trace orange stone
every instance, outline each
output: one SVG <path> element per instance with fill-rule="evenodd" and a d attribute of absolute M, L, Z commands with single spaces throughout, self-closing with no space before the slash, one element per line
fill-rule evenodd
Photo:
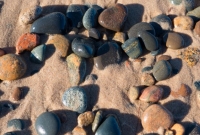
<path fill-rule="evenodd" d="M 40 38 L 37 34 L 25 33 L 27 34 L 23 34 L 18 40 L 16 44 L 16 54 L 22 53 L 24 51 L 26 51 L 24 50 L 30 51 L 38 45 L 39 45 L 39 42 Z"/>
<path fill-rule="evenodd" d="M 189 90 L 187 85 L 183 84 L 181 84 L 181 86 L 179 90 L 178 89 L 178 94 L 183 97 L 187 97 L 189 94 Z"/>
<path fill-rule="evenodd" d="M 178 27 L 184 30 L 192 30 L 193 28 L 193 23 L 194 25 L 193 19 L 189 16 L 179 16 L 175 18 L 174 17 L 173 23 L 174 21 L 174 26 L 175 28 Z"/>

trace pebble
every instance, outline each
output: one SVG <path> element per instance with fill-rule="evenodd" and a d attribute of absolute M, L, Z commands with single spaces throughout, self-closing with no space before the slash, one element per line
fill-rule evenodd
<path fill-rule="evenodd" d="M 200 18 L 200 6 L 196 8 L 186 13 L 188 14 L 185 15 L 192 17 L 192 18 L 195 22 L 199 20 Z"/>
<path fill-rule="evenodd" d="M 99 16 L 104 9 L 101 7 L 97 5 L 91 5 L 91 7 L 95 9 L 97 11 L 98 15 Z"/>
<path fill-rule="evenodd" d="M 22 95 L 22 90 L 18 87 L 17 87 L 13 90 L 12 95 L 12 99 L 15 101 L 19 101 L 21 99 Z"/>
<path fill-rule="evenodd" d="M 73 129 L 72 134 L 73 135 L 87 135 L 86 131 L 81 127 L 77 126 Z"/>
<path fill-rule="evenodd" d="M 62 57 L 66 57 L 68 55 L 70 47 L 70 42 L 65 36 L 57 34 L 53 35 L 50 35 L 48 40 L 46 44 L 48 45 L 49 44 L 53 44 L 55 46 L 56 50 L 58 50 L 60 53 Z"/>
<path fill-rule="evenodd" d="M 182 2 L 182 0 L 170 0 L 171 3 L 175 5 L 180 5 Z"/>
<path fill-rule="evenodd" d="M 19 16 L 19 20 L 21 24 L 26 25 L 33 23 L 42 13 L 43 10 L 41 6 L 37 5 L 33 5 L 35 6 L 32 6 L 21 11 L 21 12 Z"/>
<path fill-rule="evenodd" d="M 84 113 L 82 112 L 86 111 L 87 107 L 87 96 L 84 89 L 80 87 L 76 86 L 72 87 L 71 87 L 64 92 L 62 99 L 63 104 L 70 110 L 80 113 Z"/>
<path fill-rule="evenodd" d="M 200 126 L 196 124 L 195 128 L 191 131 L 189 135 L 200 135 Z"/>
<path fill-rule="evenodd" d="M 76 86 L 83 82 L 86 74 L 86 61 L 85 59 L 80 57 L 73 53 L 69 55 L 66 60 L 67 62 L 67 63 L 69 78 L 71 86 Z"/>
<path fill-rule="evenodd" d="M 38 64 L 40 64 L 44 62 L 45 58 L 46 49 L 46 45 L 45 44 L 41 44 L 43 45 L 40 45 L 36 47 L 31 51 L 30 58 L 31 62 Z"/>
<path fill-rule="evenodd" d="M 200 21 L 198 21 L 195 25 L 194 31 L 196 35 L 200 36 Z"/>
<path fill-rule="evenodd" d="M 88 31 L 88 33 L 89 37 L 93 38 L 97 40 L 99 40 L 101 37 L 101 35 L 98 29 L 94 28 L 90 28 Z"/>
<path fill-rule="evenodd" d="M 0 47 L 0 57 L 6 54 L 6 52 L 2 49 Z"/>
<path fill-rule="evenodd" d="M 156 80 L 159 81 L 167 79 L 171 76 L 172 70 L 171 64 L 167 61 L 163 60 L 156 62 L 154 66 L 153 67 L 153 75 Z"/>
<path fill-rule="evenodd" d="M 195 0 L 183 0 L 186 10 L 186 11 L 190 11 L 194 9 L 195 4 Z"/>
<path fill-rule="evenodd" d="M 98 110 L 95 116 L 94 120 L 92 124 L 92 131 L 95 132 L 96 132 L 96 131 L 103 119 L 102 111 L 100 110 L 99 112 Z"/>
<path fill-rule="evenodd" d="M 152 25 L 148 23 L 144 22 L 139 22 L 141 23 L 138 23 L 134 25 L 129 29 L 128 34 L 129 39 L 132 38 L 136 38 L 138 34 L 139 31 L 145 31 L 149 32 L 154 35 L 155 35 L 155 31 Z"/>
<path fill-rule="evenodd" d="M 162 106 L 158 104 L 154 104 L 150 106 L 144 111 L 144 113 L 142 115 L 141 119 L 142 125 L 145 131 L 148 132 L 157 132 L 157 131 L 160 127 L 164 127 L 162 128 L 166 129 L 170 128 L 173 124 L 174 123 L 173 120 L 173 116 L 167 109 Z"/>
<path fill-rule="evenodd" d="M 122 4 L 116 4 L 115 6 L 105 9 L 99 16 L 98 21 L 100 25 L 107 29 L 115 31 L 120 31 L 122 28 L 127 18 L 128 12 L 127 8 Z"/>
<path fill-rule="evenodd" d="M 13 54 L 7 54 L 0 57 L 0 79 L 3 80 L 15 80 L 20 78 L 26 73 L 27 67 L 27 66 L 25 62 L 20 56 Z"/>
<path fill-rule="evenodd" d="M 79 5 L 73 4 L 69 5 L 69 6 L 67 10 L 66 15 L 69 20 L 69 25 L 72 27 L 81 28 L 82 26 L 82 19 L 84 14 Z"/>
<path fill-rule="evenodd" d="M 166 33 L 163 38 L 163 40 L 168 48 L 176 50 L 177 49 L 179 49 L 183 47 L 184 45 L 184 40 L 180 34 L 173 32 L 168 32 L 170 33 Z"/>
<path fill-rule="evenodd" d="M 120 62 L 122 58 L 122 53 L 121 49 L 116 42 L 107 42 L 105 43 L 101 46 L 98 48 L 96 55 L 96 57 L 94 57 L 94 63 L 96 67 L 100 70 L 102 70 L 107 66 L 111 64 L 116 64 Z"/>
<path fill-rule="evenodd" d="M 119 127 L 118 123 L 115 117 L 111 115 L 109 116 L 108 116 L 104 122 L 100 125 L 95 134 L 96 135 L 121 135 L 121 131 Z"/>
<path fill-rule="evenodd" d="M 128 91 L 128 96 L 129 98 L 131 103 L 134 103 L 137 98 L 138 100 L 140 93 L 140 92 L 139 88 L 135 86 L 131 86 Z"/>
<path fill-rule="evenodd" d="M 191 17 L 187 16 L 177 16 L 179 17 L 175 17 L 173 21 L 175 29 L 177 27 L 182 29 L 185 30 L 192 30 L 194 25 L 193 19 Z"/>
<path fill-rule="evenodd" d="M 200 90 L 200 81 L 195 81 L 194 84 L 196 89 L 199 90 Z"/>
<path fill-rule="evenodd" d="M 40 41 L 40 37 L 36 34 L 26 33 L 21 36 L 19 38 L 16 44 L 16 54 L 22 53 L 22 52 L 26 50 L 29 51 L 30 51 L 38 45 Z"/>
<path fill-rule="evenodd" d="M 79 37 L 75 38 L 72 42 L 72 51 L 77 55 L 84 58 L 88 58 L 93 57 L 93 56 L 95 52 L 95 44 L 94 40 L 93 40 L 89 38 L 84 38 Z"/>
<path fill-rule="evenodd" d="M 175 123 L 171 128 L 171 130 L 175 132 L 176 134 L 177 135 L 184 135 L 185 130 L 183 126 L 184 125 L 178 124 L 180 123 Z"/>
<path fill-rule="evenodd" d="M 51 112 L 45 112 L 41 114 L 37 117 L 35 124 L 35 128 L 38 134 L 39 135 L 57 135 L 60 129 L 61 123 L 57 115 Z"/>
<path fill-rule="evenodd" d="M 85 13 L 83 17 L 83 25 L 86 29 L 95 28 L 97 26 L 98 22 L 98 13 L 97 12 L 94 8 L 90 7 Z"/>
<path fill-rule="evenodd" d="M 143 52 L 142 47 L 138 38 L 131 38 L 127 40 L 126 40 L 124 44 L 122 44 L 121 48 L 122 46 L 122 48 L 129 57 L 133 59 L 138 58 L 142 53 Z"/>
<path fill-rule="evenodd" d="M 160 55 L 162 56 L 158 57 L 157 61 L 166 60 L 167 61 L 171 59 L 171 56 L 167 55 Z"/>
<path fill-rule="evenodd" d="M 6 132 L 8 133 L 4 133 L 3 135 L 17 135 L 13 132 Z"/>
<path fill-rule="evenodd" d="M 144 73 L 152 73 L 152 71 L 153 67 L 151 66 L 147 66 L 143 68 L 142 71 Z"/>
<path fill-rule="evenodd" d="M 13 120 L 9 120 L 7 124 L 8 129 L 9 127 L 13 127 L 18 130 L 23 130 L 24 126 L 23 128 L 23 124 L 22 120 L 18 119 L 11 119 Z"/>
<path fill-rule="evenodd" d="M 89 111 L 88 111 L 86 112 L 85 112 L 79 115 L 78 118 L 78 126 L 82 127 L 87 126 L 91 124 L 92 124 L 93 121 L 95 116 L 93 112 Z"/>
<path fill-rule="evenodd" d="M 155 80 L 153 76 L 151 74 L 145 73 L 143 75 L 142 73 L 141 80 L 141 85 L 150 86 L 151 86 L 155 84 Z"/>
<path fill-rule="evenodd" d="M 67 21 L 65 15 L 63 13 L 59 12 L 54 12 L 52 13 L 51 13 L 40 18 L 33 22 L 33 23 L 31 27 L 31 33 L 44 34 L 61 34 L 65 32 L 66 30 Z"/>
<path fill-rule="evenodd" d="M 115 40 L 113 41 L 119 42 L 123 44 L 126 40 L 127 39 L 127 35 L 123 32 L 116 32 L 113 37 L 112 40 Z"/>
<path fill-rule="evenodd" d="M 144 44 L 146 49 L 150 51 L 153 51 L 158 50 L 159 47 L 158 42 L 155 36 L 150 33 L 146 31 L 139 31 L 138 33 L 138 37 L 140 37 L 140 38 Z"/>

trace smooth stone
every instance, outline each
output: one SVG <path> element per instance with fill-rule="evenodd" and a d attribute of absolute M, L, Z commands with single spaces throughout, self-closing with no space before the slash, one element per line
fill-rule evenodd
<path fill-rule="evenodd" d="M 84 58 L 88 58 L 93 57 L 93 56 L 95 52 L 95 44 L 94 40 L 93 40 L 89 38 L 84 38 L 79 37 L 75 38 L 72 42 L 72 51 L 77 55 Z"/>
<path fill-rule="evenodd" d="M 142 72 L 145 73 L 151 73 L 153 68 L 152 66 L 147 66 L 143 68 L 142 67 Z"/>
<path fill-rule="evenodd" d="M 140 93 L 139 87 L 133 86 L 131 86 L 128 91 L 128 96 L 131 103 L 134 103 L 137 98 L 138 100 Z"/>
<path fill-rule="evenodd" d="M 46 44 L 48 45 L 48 44 L 52 45 L 51 44 L 55 46 L 56 50 L 59 51 L 59 52 L 62 57 L 66 57 L 67 56 L 69 52 L 70 46 L 71 45 L 69 40 L 64 36 L 62 35 L 56 34 L 54 35 L 50 35 L 48 40 Z"/>
<path fill-rule="evenodd" d="M 21 35 L 17 41 L 16 46 L 16 54 L 22 53 L 22 52 L 26 50 L 29 51 L 30 51 L 38 45 L 39 45 L 40 39 L 40 37 L 36 34 L 26 33 L 22 35 Z"/>
<path fill-rule="evenodd" d="M 162 98 L 164 90 L 162 89 L 164 88 L 154 85 L 152 86 L 150 86 L 144 89 L 139 99 L 141 100 L 141 101 L 154 103 L 157 102 Z"/>
<path fill-rule="evenodd" d="M 51 13 L 40 18 L 33 22 L 33 23 L 31 27 L 31 33 L 44 34 L 61 34 L 65 32 L 66 30 L 67 22 L 66 18 L 64 14 L 59 12 L 54 12 L 52 13 Z"/>
<path fill-rule="evenodd" d="M 195 0 L 183 0 L 186 10 L 189 11 L 193 10 L 195 5 Z"/>
<path fill-rule="evenodd" d="M 87 107 L 87 96 L 84 89 L 80 87 L 76 86 L 72 87 L 71 87 L 65 91 L 62 97 L 62 101 L 63 103 L 68 109 L 79 113 L 84 113 L 82 112 L 86 111 Z"/>
<path fill-rule="evenodd" d="M 200 36 L 200 21 L 198 21 L 195 25 L 194 31 L 196 35 Z"/>
<path fill-rule="evenodd" d="M 13 127 L 18 130 L 23 130 L 24 127 L 23 124 L 22 120 L 18 119 L 11 119 L 13 120 L 9 120 L 7 124 L 8 129 L 9 127 Z"/>
<path fill-rule="evenodd" d="M 94 57 L 94 63 L 96 67 L 100 70 L 102 70 L 107 66 L 111 64 L 116 64 L 120 62 L 122 58 L 122 53 L 121 49 L 118 45 L 117 43 L 113 42 L 107 42 L 105 43 L 101 46 L 98 48 L 96 55 L 96 57 Z"/>
<path fill-rule="evenodd" d="M 0 57 L 6 54 L 6 52 L 2 49 L 0 47 Z"/>
<path fill-rule="evenodd" d="M 11 54 L 7 54 L 0 57 L 0 79 L 3 80 L 15 80 L 20 78 L 26 73 L 27 67 L 26 63 L 25 62 L 19 55 Z"/>
<path fill-rule="evenodd" d="M 101 36 L 101 35 L 98 29 L 94 28 L 92 28 L 88 30 L 88 33 L 89 37 L 93 38 L 97 40 L 99 40 Z"/>
<path fill-rule="evenodd" d="M 143 75 L 142 73 L 141 80 L 141 85 L 150 86 L 151 86 L 155 84 L 155 80 L 153 76 L 151 74 L 145 73 Z"/>
<path fill-rule="evenodd" d="M 166 33 L 163 37 L 163 40 L 167 47 L 171 49 L 175 49 L 173 50 L 178 49 L 179 49 L 183 47 L 184 45 L 184 40 L 180 34 L 173 32 L 168 32 L 170 33 Z"/>
<path fill-rule="evenodd" d="M 179 17 L 175 17 L 173 21 L 175 29 L 176 27 L 177 29 L 177 27 L 182 29 L 185 30 L 192 30 L 193 28 L 194 23 L 192 18 L 188 16 L 177 16 Z"/>
<path fill-rule="evenodd" d="M 171 130 L 175 132 L 176 134 L 177 135 L 184 135 L 185 131 L 185 130 L 184 126 L 178 123 L 175 123 L 171 128 Z"/>
<path fill-rule="evenodd" d="M 98 15 L 97 11 L 93 8 L 92 7 L 88 9 L 85 13 L 83 17 L 83 25 L 86 29 L 95 28 L 97 26 L 98 22 Z"/>
<path fill-rule="evenodd" d="M 121 132 L 117 121 L 115 117 L 111 115 L 112 116 L 107 117 L 105 121 L 100 125 L 95 134 L 96 135 L 121 135 Z"/>
<path fill-rule="evenodd" d="M 35 128 L 38 134 L 39 135 L 57 135 L 60 129 L 61 123 L 57 115 L 51 112 L 45 112 L 41 114 L 37 117 L 35 124 Z"/>
<path fill-rule="evenodd" d="M 6 132 L 8 133 L 4 133 L 3 135 L 17 135 L 13 132 Z"/>
<path fill-rule="evenodd" d="M 84 128 L 77 126 L 73 129 L 72 134 L 73 135 L 87 135 L 87 134 Z"/>
<path fill-rule="evenodd" d="M 92 124 L 92 131 L 95 132 L 96 132 L 97 128 L 99 127 L 101 122 L 102 122 L 103 118 L 102 111 L 100 110 L 99 112 L 98 110 L 95 116 L 94 120 Z"/>
<path fill-rule="evenodd" d="M 122 46 L 122 48 L 129 57 L 133 59 L 138 58 L 142 53 L 143 52 L 141 44 L 138 38 L 131 38 L 127 40 L 126 40 L 124 44 L 122 44 L 121 48 Z"/>
<path fill-rule="evenodd" d="M 153 56 L 155 56 L 159 55 L 159 54 L 161 51 L 160 47 L 158 50 L 152 51 L 149 53 Z"/>
<path fill-rule="evenodd" d="M 166 129 L 170 128 L 173 124 L 174 123 L 173 120 L 173 116 L 167 109 L 162 106 L 157 104 L 152 104 L 154 105 L 149 106 L 144 112 L 142 115 L 141 119 L 142 125 L 145 131 L 148 132 L 157 132 L 157 131 L 160 127 L 164 127 L 162 128 Z"/>
<path fill-rule="evenodd" d="M 188 14 L 185 15 L 192 17 L 192 18 L 194 21 L 195 22 L 200 20 L 200 6 L 196 8 L 186 13 Z"/>
<path fill-rule="evenodd" d="M 160 55 L 162 56 L 158 57 L 157 61 L 166 60 L 167 61 L 171 59 L 171 56 L 167 55 Z"/>
<path fill-rule="evenodd" d="M 182 0 L 170 0 L 171 3 L 175 5 L 180 5 L 182 2 Z"/>
<path fill-rule="evenodd" d="M 158 42 L 155 36 L 150 33 L 146 31 L 139 31 L 138 33 L 138 37 L 140 37 L 144 44 L 146 49 L 150 51 L 154 51 L 158 49 L 159 47 Z"/>
<path fill-rule="evenodd" d="M 11 96 L 14 101 L 19 101 L 21 99 L 22 95 L 22 90 L 18 87 L 17 87 L 13 90 L 12 95 L 13 96 Z"/>
<path fill-rule="evenodd" d="M 43 61 L 44 63 L 46 50 L 46 46 L 47 45 L 43 44 L 41 45 L 40 45 L 36 47 L 31 51 L 30 58 L 31 62 L 38 64 L 41 64 Z"/>
<path fill-rule="evenodd" d="M 188 134 L 190 135 L 200 135 L 200 126 L 196 124 L 196 125 L 193 130 Z"/>
<path fill-rule="evenodd" d="M 122 28 L 127 18 L 128 12 L 127 8 L 122 4 L 117 4 L 114 6 L 106 9 L 99 15 L 98 20 L 99 24 L 105 28 L 111 30 L 116 31 L 120 31 Z"/>
<path fill-rule="evenodd" d="M 82 19 L 84 14 L 79 5 L 73 4 L 69 5 L 69 6 L 67 10 L 66 15 L 69 20 L 69 25 L 72 27 L 81 28 L 82 26 Z"/>
<path fill-rule="evenodd" d="M 172 72 L 172 68 L 170 63 L 168 61 L 162 60 L 157 62 L 156 62 L 154 66 L 153 67 L 153 75 L 156 80 L 159 81 L 167 79 L 171 76 Z"/>
<path fill-rule="evenodd" d="M 123 44 L 127 39 L 127 35 L 123 32 L 116 32 L 113 36 L 112 40 L 114 40 L 115 41 Z"/>
<path fill-rule="evenodd" d="M 90 111 L 86 111 L 88 112 L 85 112 L 79 115 L 77 119 L 78 123 L 78 126 L 82 127 L 87 126 L 91 124 L 92 124 L 93 120 L 94 122 L 94 117 L 95 117 L 94 113 Z"/>
<path fill-rule="evenodd" d="M 138 32 L 141 31 L 145 31 L 149 32 L 154 35 L 155 35 L 155 31 L 153 26 L 150 24 L 145 22 L 141 22 L 139 23 L 138 23 L 134 25 L 129 29 L 128 34 L 129 39 L 132 38 L 136 38 L 138 36 Z"/>
<path fill-rule="evenodd" d="M 66 60 L 67 62 L 67 63 L 69 78 L 71 86 L 76 86 L 83 82 L 86 74 L 86 61 L 85 59 L 80 57 L 73 53 L 69 55 Z"/>

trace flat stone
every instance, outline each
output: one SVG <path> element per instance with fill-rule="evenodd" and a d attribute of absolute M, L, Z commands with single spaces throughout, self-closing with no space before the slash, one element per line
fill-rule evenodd
<path fill-rule="evenodd" d="M 93 56 L 95 52 L 95 44 L 94 40 L 93 40 L 89 38 L 84 38 L 79 37 L 75 38 L 72 42 L 72 51 L 77 55 L 84 58 L 88 58 L 93 57 Z"/>
<path fill-rule="evenodd" d="M 6 54 L 6 52 L 2 49 L 0 47 L 0 57 Z"/>
<path fill-rule="evenodd" d="M 171 59 L 171 56 L 167 55 L 160 55 L 162 56 L 158 57 L 157 61 L 166 60 L 167 61 Z"/>
<path fill-rule="evenodd" d="M 128 34 L 129 39 L 132 38 L 136 38 L 138 36 L 138 32 L 141 31 L 145 31 L 149 32 L 154 35 L 155 35 L 155 31 L 153 26 L 150 24 L 145 22 L 141 22 L 139 23 L 138 23 L 134 25 L 129 29 Z"/>
<path fill-rule="evenodd" d="M 192 18 L 195 22 L 198 21 L 199 21 L 200 17 L 200 6 L 196 8 L 186 13 L 188 14 L 185 15 L 192 17 Z"/>
<path fill-rule="evenodd" d="M 140 92 L 139 88 L 135 86 L 131 86 L 128 91 L 128 96 L 131 103 L 134 103 L 137 98 L 138 100 L 140 93 Z"/>
<path fill-rule="evenodd" d="M 175 17 L 173 21 L 175 29 L 177 27 L 182 29 L 185 30 L 192 30 L 194 25 L 194 22 L 192 18 L 188 16 L 177 16 L 179 17 Z"/>
<path fill-rule="evenodd" d="M 155 80 L 153 76 L 151 74 L 145 73 L 143 75 L 142 73 L 141 80 L 141 85 L 150 86 L 151 86 L 155 84 Z"/>
<path fill-rule="evenodd" d="M 39 64 L 44 62 L 45 58 L 46 49 L 46 45 L 45 44 L 41 44 L 43 45 L 40 45 L 36 47 L 31 51 L 30 58 L 31 62 Z"/>
<path fill-rule="evenodd" d="M 190 11 L 194 9 L 195 4 L 195 0 L 183 0 L 186 10 L 186 11 Z"/>
<path fill-rule="evenodd" d="M 111 115 L 112 116 L 110 116 L 107 118 L 106 119 L 99 127 L 96 132 L 95 135 L 121 135 L 121 131 L 119 127 L 118 123 L 115 117 Z"/>
<path fill-rule="evenodd" d="M 156 62 L 153 68 L 153 75 L 156 80 L 159 81 L 167 79 L 171 76 L 172 70 L 171 64 L 167 61 L 163 60 Z"/>
<path fill-rule="evenodd" d="M 170 0 L 171 3 L 175 5 L 180 5 L 182 2 L 182 0 Z"/>
<path fill-rule="evenodd" d="M 70 110 L 80 113 L 83 113 L 87 108 L 87 96 L 84 89 L 80 87 L 76 86 L 72 87 L 71 87 L 64 92 L 62 99 L 63 104 Z"/>
<path fill-rule="evenodd" d="M 44 34 L 61 34 L 65 32 L 66 30 L 67 25 L 67 21 L 65 15 L 62 13 L 58 12 L 55 12 L 51 13 L 40 18 L 33 22 L 32 26 L 31 27 L 31 33 Z"/>
<path fill-rule="evenodd" d="M 8 129 L 9 127 L 13 127 L 18 130 L 23 130 L 24 126 L 22 120 L 18 119 L 11 119 L 13 120 L 9 120 L 7 124 Z"/>
<path fill-rule="evenodd" d="M 119 42 L 123 44 L 126 40 L 127 39 L 127 35 L 123 32 L 116 32 L 113 36 L 112 40 L 113 40 L 117 42 Z"/>
<path fill-rule="evenodd" d="M 88 30 L 88 33 L 89 37 L 99 40 L 101 36 L 101 35 L 98 29 L 92 28 Z"/>
<path fill-rule="evenodd" d="M 92 131 L 95 132 L 96 132 L 97 128 L 99 127 L 101 122 L 102 122 L 103 118 L 102 111 L 100 110 L 99 112 L 98 110 L 95 116 L 94 120 L 92 124 Z"/>
<path fill-rule="evenodd" d="M 22 90 L 18 87 L 17 87 L 13 90 L 12 95 L 13 96 L 11 96 L 14 101 L 19 101 L 21 99 L 22 95 Z"/>
<path fill-rule="evenodd" d="M 51 112 L 45 112 L 41 114 L 37 117 L 35 124 L 35 128 L 38 134 L 39 135 L 57 135 L 60 129 L 61 123 L 57 115 Z"/>
<path fill-rule="evenodd" d="M 85 59 L 80 57 L 73 53 L 69 55 L 66 60 L 67 62 L 67 63 L 69 78 L 71 86 L 76 86 L 83 82 L 86 74 L 86 61 Z"/>
<path fill-rule="evenodd" d="M 123 26 L 125 21 L 126 21 L 128 13 L 127 8 L 122 4 L 116 4 L 115 6 L 105 9 L 99 16 L 98 21 L 100 25 L 107 29 L 115 31 L 119 31 L 121 30 Z"/>
<path fill-rule="evenodd" d="M 25 62 L 19 55 L 11 54 L 7 54 L 0 57 L 0 79 L 3 80 L 15 80 L 20 78 L 26 73 L 27 67 L 26 63 Z"/>
<path fill-rule="evenodd" d="M 200 36 L 200 21 L 198 21 L 195 25 L 194 31 L 196 35 Z"/>
<path fill-rule="evenodd" d="M 77 126 L 73 129 L 72 134 L 73 135 L 87 135 L 87 134 L 84 128 Z"/>
<path fill-rule="evenodd" d="M 173 120 L 173 116 L 167 109 L 162 106 L 157 104 L 152 104 L 154 105 L 149 106 L 144 112 L 142 115 L 141 119 L 142 125 L 145 131 L 148 132 L 157 132 L 157 131 L 160 127 L 164 127 L 162 128 L 166 129 L 170 128 L 173 124 L 174 123 Z"/>
<path fill-rule="evenodd" d="M 177 135 L 184 135 L 185 131 L 185 127 L 184 129 L 183 125 L 179 124 L 180 123 L 175 123 L 171 128 L 171 130 L 175 132 L 176 134 Z"/>
<path fill-rule="evenodd" d="M 146 31 L 139 31 L 138 34 L 138 38 L 139 36 L 142 40 L 144 44 L 146 49 L 150 51 L 154 51 L 158 49 L 159 47 L 158 42 L 155 36 L 150 33 Z"/>
<path fill-rule="evenodd" d="M 122 48 L 129 57 L 133 59 L 138 58 L 142 53 L 143 52 L 142 47 L 138 38 L 131 38 L 127 40 L 126 40 L 124 44 L 122 44 L 121 48 L 122 46 Z"/>
<path fill-rule="evenodd" d="M 176 50 L 174 49 L 179 49 L 183 47 L 184 45 L 184 40 L 180 34 L 173 32 L 168 32 L 170 33 L 166 33 L 163 38 L 164 43 L 165 43 L 168 48 L 172 49 Z"/>
<path fill-rule="evenodd" d="M 120 62 L 121 61 L 122 53 L 121 49 L 118 45 L 117 43 L 113 42 L 107 42 L 105 43 L 101 46 L 98 48 L 96 55 L 96 57 L 94 57 L 94 63 L 96 67 L 100 70 L 102 70 L 107 66 L 111 64 L 116 64 Z"/>
<path fill-rule="evenodd" d="M 98 22 L 98 13 L 97 12 L 94 8 L 90 7 L 85 13 L 83 17 L 83 25 L 86 29 L 95 28 L 97 26 Z"/>
<path fill-rule="evenodd" d="M 21 35 L 17 41 L 16 46 L 16 52 L 17 54 L 21 53 L 26 50 L 29 51 L 30 51 L 38 45 L 39 45 L 40 39 L 40 37 L 36 34 L 26 33 L 22 35 Z"/>
<path fill-rule="evenodd" d="M 77 119 L 78 123 L 78 126 L 83 127 L 83 126 L 87 126 L 91 124 L 92 124 L 93 121 L 95 116 L 93 112 L 89 111 L 88 111 L 86 112 L 85 112 L 79 115 Z"/>

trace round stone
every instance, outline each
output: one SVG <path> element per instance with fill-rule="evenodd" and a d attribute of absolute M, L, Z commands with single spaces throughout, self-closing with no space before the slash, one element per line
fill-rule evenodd
<path fill-rule="evenodd" d="M 24 126 L 22 120 L 18 119 L 11 119 L 13 120 L 9 120 L 7 124 L 8 129 L 9 127 L 13 127 L 18 130 L 23 130 L 24 127 L 22 126 Z"/>
<path fill-rule="evenodd" d="M 6 54 L 6 52 L 2 49 L 0 47 L 0 57 Z"/>
<path fill-rule="evenodd" d="M 171 64 L 167 61 L 163 60 L 156 62 L 154 66 L 153 67 L 153 75 L 156 80 L 159 81 L 167 79 L 171 76 L 172 70 Z"/>
<path fill-rule="evenodd" d="M 167 61 L 171 59 L 171 56 L 167 55 L 160 55 L 162 56 L 158 57 L 157 61 L 166 60 Z"/>
<path fill-rule="evenodd" d="M 170 0 L 171 3 L 175 5 L 180 5 L 182 2 L 182 0 Z"/>
<path fill-rule="evenodd" d="M 100 25 L 107 29 L 115 31 L 120 31 L 123 25 L 127 18 L 128 13 L 127 9 L 124 5 L 120 4 L 116 4 L 115 6 L 105 9 L 99 16 L 98 21 Z"/>
<path fill-rule="evenodd" d="M 63 104 L 69 109 L 76 112 L 81 113 L 83 113 L 87 108 L 87 96 L 84 89 L 80 87 L 76 86 L 72 87 L 69 88 L 69 89 L 64 92 L 62 99 Z"/>
<path fill-rule="evenodd" d="M 101 35 L 98 29 L 92 28 L 88 30 L 89 35 L 88 33 L 89 37 L 91 37 L 98 40 L 100 39 Z"/>
<path fill-rule="evenodd" d="M 171 130 L 175 132 L 176 134 L 177 135 L 184 135 L 185 129 L 186 128 L 182 127 L 184 126 L 178 123 L 175 123 L 171 128 Z"/>
<path fill-rule="evenodd" d="M 195 25 L 194 31 L 196 35 L 200 36 L 200 21 L 198 21 Z"/>
<path fill-rule="evenodd" d="M 93 56 L 95 52 L 95 44 L 94 46 L 95 42 L 91 39 L 87 38 L 76 37 L 78 38 L 75 38 L 72 42 L 72 51 L 77 55 L 84 58 L 88 58 L 93 57 Z"/>
<path fill-rule="evenodd" d="M 14 101 L 19 101 L 21 98 L 22 94 L 22 90 L 18 87 L 17 87 L 13 90 L 12 95 L 13 96 L 11 96 Z"/>
<path fill-rule="evenodd" d="M 148 132 L 157 132 L 157 130 L 161 127 L 165 129 L 166 129 L 170 128 L 173 124 L 174 123 L 173 120 L 173 116 L 167 109 L 162 106 L 157 104 L 152 104 L 154 105 L 149 106 L 144 112 L 142 115 L 141 119 L 142 125 L 145 131 Z"/>
<path fill-rule="evenodd" d="M 72 134 L 73 135 L 87 135 L 86 131 L 81 127 L 77 126 L 73 129 Z"/>
<path fill-rule="evenodd" d="M 139 22 L 141 23 L 138 23 L 134 25 L 129 29 L 128 34 L 129 39 L 132 38 L 136 38 L 138 34 L 139 31 L 145 31 L 149 32 L 154 35 L 155 35 L 155 31 L 152 25 L 148 23 L 144 22 Z"/>
<path fill-rule="evenodd" d="M 90 111 L 88 111 L 79 115 L 77 120 L 78 122 L 78 126 L 80 126 L 81 127 L 90 125 L 93 121 L 95 116 L 94 117 L 94 113 Z"/>
<path fill-rule="evenodd" d="M 57 115 L 53 113 L 49 112 L 45 112 L 41 114 L 37 117 L 35 124 L 35 128 L 38 134 L 39 135 L 57 135 L 60 129 L 61 123 Z"/>
<path fill-rule="evenodd" d="M 153 76 L 151 74 L 145 73 L 143 75 L 142 73 L 141 80 L 141 85 L 150 86 L 151 86 L 155 84 L 155 80 Z"/>
<path fill-rule="evenodd" d="M 192 30 L 193 28 L 194 23 L 192 18 L 188 16 L 179 16 L 175 18 L 174 19 L 173 21 L 175 29 L 176 27 L 180 28 L 184 30 Z"/>
<path fill-rule="evenodd" d="M 92 7 L 88 9 L 85 13 L 83 17 L 83 25 L 86 29 L 95 28 L 96 27 L 98 23 L 97 24 L 98 20 L 98 16 L 96 15 L 98 15 L 97 11 L 93 8 Z"/>
<path fill-rule="evenodd" d="M 30 58 L 31 61 L 38 64 L 42 63 L 45 59 L 46 47 L 46 46 L 47 45 L 44 44 L 40 45 L 36 47 L 31 51 Z"/>
<path fill-rule="evenodd" d="M 179 49 L 183 47 L 184 45 L 184 40 L 180 34 L 174 32 L 171 32 L 167 33 L 164 35 L 163 40 L 168 48 L 173 49 Z"/>
<path fill-rule="evenodd" d="M 95 132 L 96 132 L 96 131 L 103 119 L 102 111 L 98 111 L 95 116 L 94 120 L 92 124 L 92 131 Z"/>
<path fill-rule="evenodd" d="M 7 54 L 0 57 L 0 79 L 3 80 L 15 80 L 21 78 L 25 73 L 27 69 L 27 66 L 25 62 L 20 56 L 13 54 Z"/>
<path fill-rule="evenodd" d="M 196 8 L 186 13 L 188 14 L 185 15 L 192 17 L 192 18 L 194 21 L 195 22 L 199 21 L 200 17 L 200 6 Z"/>
<path fill-rule="evenodd" d="M 138 100 L 139 94 L 140 96 L 140 91 L 138 87 L 134 86 L 131 86 L 128 91 L 128 96 L 131 103 L 134 103 L 137 98 Z"/>

